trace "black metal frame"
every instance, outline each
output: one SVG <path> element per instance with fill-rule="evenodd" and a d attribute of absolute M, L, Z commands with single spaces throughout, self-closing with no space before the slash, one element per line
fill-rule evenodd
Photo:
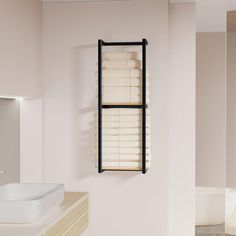
<path fill-rule="evenodd" d="M 144 39 L 140 42 L 105 42 L 99 38 L 98 43 L 98 173 L 101 173 L 105 171 L 135 171 L 133 170 L 110 170 L 102 168 L 102 109 L 129 108 L 138 109 L 142 109 L 142 169 L 142 173 L 145 174 L 147 170 L 146 165 L 146 110 L 147 106 L 146 101 L 146 47 L 148 44 L 148 40 Z M 102 47 L 105 46 L 142 46 L 142 105 L 110 105 L 109 104 L 103 105 L 102 102 Z"/>

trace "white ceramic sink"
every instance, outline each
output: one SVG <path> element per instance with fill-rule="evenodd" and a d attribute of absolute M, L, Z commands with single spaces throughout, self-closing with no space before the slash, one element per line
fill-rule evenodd
<path fill-rule="evenodd" d="M 61 204 L 64 198 L 64 185 L 58 184 L 43 184 L 39 183 L 35 184 L 26 184 L 14 183 L 12 184 L 8 184 L 0 187 L 0 223 L 32 223 L 38 220 L 46 213 Z"/>

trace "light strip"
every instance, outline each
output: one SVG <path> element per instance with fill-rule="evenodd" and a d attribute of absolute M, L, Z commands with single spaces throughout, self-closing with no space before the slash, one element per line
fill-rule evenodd
<path fill-rule="evenodd" d="M 89 2 L 87 3 L 92 2 L 122 2 L 135 1 L 133 0 L 41 0 L 42 3 L 71 3 L 82 2 L 84 3 Z"/>
<path fill-rule="evenodd" d="M 15 99 L 21 101 L 23 100 L 23 97 L 17 96 L 0 96 L 0 99 Z"/>

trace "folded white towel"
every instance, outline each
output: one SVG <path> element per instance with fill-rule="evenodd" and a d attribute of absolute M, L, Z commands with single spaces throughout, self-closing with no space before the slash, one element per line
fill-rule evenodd
<path fill-rule="evenodd" d="M 102 93 L 103 104 L 109 104 L 116 103 L 121 104 L 127 103 L 127 105 L 128 105 L 133 102 L 133 103 L 141 105 L 142 101 L 142 92 L 140 88 L 141 87 L 104 87 Z M 146 100 L 148 104 L 149 101 L 149 91 L 146 91 L 146 96 L 147 94 Z"/>
<path fill-rule="evenodd" d="M 129 123 L 137 122 L 141 122 L 142 120 L 142 119 L 141 115 L 110 115 L 106 114 L 104 115 L 103 116 L 103 122 L 131 122 Z M 150 122 L 150 118 L 149 114 L 147 115 L 146 116 L 146 121 L 149 122 Z M 146 111 L 148 111 L 147 109 Z"/>
<path fill-rule="evenodd" d="M 141 158 L 141 154 L 103 154 L 103 161 L 111 161 L 116 162 L 120 161 L 125 162 L 134 162 L 132 161 L 138 162 L 136 161 L 141 161 L 142 157 Z M 148 155 L 146 155 L 147 160 L 149 160 Z"/>
<path fill-rule="evenodd" d="M 140 69 L 103 69 L 103 78 L 117 77 L 125 78 L 129 77 L 127 78 L 134 78 L 141 77 L 141 73 L 142 73 Z"/>
<path fill-rule="evenodd" d="M 142 85 L 142 79 L 141 77 L 125 78 L 115 77 L 111 77 L 109 78 L 103 78 L 102 85 L 103 83 L 103 87 L 141 87 Z M 148 81 L 147 79 L 146 84 L 147 90 L 149 87 L 149 79 Z"/>
<path fill-rule="evenodd" d="M 137 126 L 124 126 L 125 123 L 121 124 L 123 123 L 118 123 L 119 122 L 112 124 L 113 123 L 109 123 L 112 125 L 103 125 L 103 128 L 107 130 L 109 130 L 109 134 L 111 132 L 116 132 L 118 130 L 119 133 L 120 131 L 120 135 L 121 134 L 129 129 L 131 130 L 132 129 L 141 129 L 142 125 L 141 124 Z M 147 132 L 149 132 L 150 124 L 146 124 L 146 128 Z M 118 124 L 118 126 L 115 125 Z M 104 134 L 106 134 L 105 132 Z"/>
<path fill-rule="evenodd" d="M 103 99 L 104 104 L 133 104 L 133 103 L 137 104 L 141 103 L 141 101 L 140 97 L 133 97 L 129 99 L 130 98 L 122 98 L 122 99 L 118 97 L 115 97 L 115 99 L 112 95 L 112 97 L 108 96 L 104 96 Z"/>
<path fill-rule="evenodd" d="M 133 95 L 136 96 L 140 95 L 141 91 L 141 88 L 139 87 L 104 87 L 103 90 L 103 94 L 108 94 L 106 95 L 111 94 L 111 95 L 114 94 L 118 94 L 116 95 L 122 97 L 125 96 L 129 96 Z"/>
<path fill-rule="evenodd" d="M 126 97 L 128 99 L 133 96 L 133 97 L 137 97 L 141 95 L 141 89 L 138 87 L 104 87 L 103 91 L 103 95 L 106 96 L 108 96 L 116 98 L 124 98 Z"/>
<path fill-rule="evenodd" d="M 136 121 L 124 122 L 118 121 L 120 122 L 115 122 L 111 121 L 109 122 L 105 121 L 107 122 L 103 122 L 103 128 L 136 128 L 141 126 L 141 121 Z"/>
<path fill-rule="evenodd" d="M 141 129 L 139 128 L 134 128 L 118 129 L 113 129 L 103 128 L 103 134 L 106 135 L 134 135 L 132 134 L 136 135 L 140 135 L 141 133 Z"/>
<path fill-rule="evenodd" d="M 103 68 L 108 69 L 130 69 L 139 68 L 139 69 L 141 68 L 141 64 L 140 60 L 105 60 L 102 62 Z"/>
<path fill-rule="evenodd" d="M 129 167 L 132 168 L 132 167 L 134 168 L 136 167 L 141 169 L 142 165 L 142 159 L 141 157 L 133 158 L 131 157 L 130 159 L 122 158 L 123 159 L 114 157 L 116 156 L 111 156 L 111 153 L 108 157 L 107 155 L 108 158 L 104 158 L 104 154 L 103 157 L 103 161 L 102 165 L 104 169 L 111 167 L 115 167 L 120 168 L 118 167 L 129 168 Z M 150 165 L 150 157 L 149 159 L 147 155 L 146 158 L 146 165 L 149 169 Z M 98 159 L 96 159 L 96 166 L 98 162 Z"/>
<path fill-rule="evenodd" d="M 119 122 L 141 122 L 141 116 L 114 116 L 104 115 L 103 118 L 104 125 L 107 122 L 114 122 L 112 123 Z"/>
<path fill-rule="evenodd" d="M 123 98 L 115 98 L 112 96 L 104 96 L 103 99 L 103 103 L 106 104 L 123 104 L 127 105 L 132 104 L 141 104 L 141 96 L 128 98 L 127 97 Z M 150 101 L 147 97 L 146 102 L 148 105 L 150 102 Z"/>
<path fill-rule="evenodd" d="M 112 86 L 117 87 L 129 86 L 133 87 L 137 86 L 135 87 L 141 86 L 142 82 L 141 83 L 141 78 L 137 77 L 138 78 L 122 78 L 116 77 L 118 78 L 114 77 L 115 78 L 111 77 L 109 77 L 111 78 L 103 78 L 103 81 L 102 82 L 104 87 Z"/>
<path fill-rule="evenodd" d="M 142 139 L 141 135 L 103 135 L 103 142 L 111 140 L 116 141 L 122 142 L 135 141 L 141 141 Z M 150 137 L 147 133 L 146 138 L 147 141 L 150 140 Z"/>
<path fill-rule="evenodd" d="M 119 52 L 104 52 L 103 55 L 103 60 L 125 60 L 134 59 L 138 59 L 138 52 L 127 52 L 121 51 L 123 52 L 117 51 Z"/>
<path fill-rule="evenodd" d="M 104 109 L 103 111 L 103 115 L 118 115 L 122 116 L 131 115 L 140 115 L 142 114 L 141 110 L 133 109 Z"/>
<path fill-rule="evenodd" d="M 124 109 L 119 108 L 115 109 L 105 109 L 103 110 L 103 114 L 104 118 L 106 116 L 120 115 L 121 117 L 132 116 L 138 116 L 142 114 L 142 111 L 137 109 L 130 109 L 128 108 Z M 147 117 L 150 116 L 150 109 L 148 108 L 147 107 L 146 112 Z M 94 113 L 97 118 L 98 113 L 97 111 Z"/>
<path fill-rule="evenodd" d="M 126 168 L 124 167 L 129 168 L 127 167 L 133 168 L 131 167 L 136 168 L 141 168 L 142 165 L 140 160 L 140 162 L 133 161 L 135 162 L 125 162 L 117 161 L 119 162 L 111 161 L 105 161 L 107 162 L 103 162 L 103 166 L 104 168 L 108 167 L 106 168 L 111 167 L 121 167 Z"/>
<path fill-rule="evenodd" d="M 104 109 L 103 112 L 103 121 L 121 121 L 125 122 L 132 121 L 139 121 L 141 118 L 141 114 L 142 114 L 141 110 L 135 109 Z M 146 118 L 149 119 L 150 119 L 150 109 L 147 109 L 146 112 Z M 97 118 L 97 114 L 96 112 L 96 116 Z"/>
<path fill-rule="evenodd" d="M 138 162 L 123 162 L 125 161 L 119 162 L 109 161 L 103 162 L 103 167 L 104 169 L 115 168 L 119 169 L 119 167 L 123 169 L 127 169 L 131 168 L 129 169 L 136 168 L 134 169 L 138 168 L 141 169 L 142 167 L 142 162 L 141 160 Z M 151 167 L 150 166 L 150 161 L 147 160 L 146 165 L 147 168 Z"/>
<path fill-rule="evenodd" d="M 142 159 L 142 154 L 112 154 L 103 153 L 103 161 L 119 161 L 119 160 L 127 162 L 132 161 L 137 161 Z M 150 155 L 151 154 L 146 152 L 146 160 L 149 161 L 151 160 Z M 97 155 L 97 151 L 95 149 L 95 154 L 96 156 Z M 98 159 L 97 156 L 96 157 L 95 155 L 95 159 Z"/>
<path fill-rule="evenodd" d="M 113 125 L 113 127 L 117 127 L 121 126 L 124 127 L 128 127 L 130 125 L 132 127 L 136 127 L 141 124 L 142 120 L 142 117 L 130 116 L 117 117 L 109 116 L 103 116 L 103 127 L 111 127 L 109 126 Z M 146 123 L 150 126 L 150 119 L 148 116 L 146 119 Z"/>
<path fill-rule="evenodd" d="M 107 147 L 103 148 L 103 153 L 106 154 L 140 154 L 141 156 L 142 151 L 141 144 L 140 147 L 117 147 L 119 148 L 113 147 Z M 145 148 L 148 149 L 148 147 Z"/>
<path fill-rule="evenodd" d="M 139 141 L 130 141 L 120 142 L 119 140 L 113 141 L 114 140 L 110 140 L 106 141 L 103 141 L 102 146 L 103 144 L 103 148 L 114 147 L 120 148 L 125 147 L 140 147 L 141 143 L 142 144 L 141 140 Z"/>
<path fill-rule="evenodd" d="M 109 147 L 107 148 L 103 148 L 103 153 L 106 154 L 141 154 L 141 148 L 113 148 Z"/>

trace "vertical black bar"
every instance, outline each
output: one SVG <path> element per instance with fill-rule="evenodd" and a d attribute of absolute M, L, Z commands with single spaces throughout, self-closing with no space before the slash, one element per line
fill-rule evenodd
<path fill-rule="evenodd" d="M 142 106 L 143 104 L 142 113 L 142 173 L 145 174 L 146 172 L 146 46 L 147 42 L 146 39 L 143 39 L 142 42 Z"/>
<path fill-rule="evenodd" d="M 102 173 L 103 172 L 102 167 L 102 44 L 103 42 L 100 38 L 98 41 L 98 173 Z"/>

